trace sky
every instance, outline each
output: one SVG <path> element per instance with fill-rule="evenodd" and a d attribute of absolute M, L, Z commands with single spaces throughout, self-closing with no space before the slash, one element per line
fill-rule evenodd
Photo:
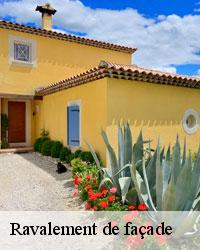
<path fill-rule="evenodd" d="M 156 69 L 169 72 L 200 77 L 200 0 L 102 0 L 7 0 L 0 0 L 0 19 L 6 20 L 37 27 L 41 26 L 41 18 L 40 13 L 34 11 L 36 6 L 47 1 L 58 11 L 53 18 L 54 30 L 86 37 L 90 38 L 138 48 L 137 52 L 133 53 L 132 63 L 140 66 L 146 68 Z"/>

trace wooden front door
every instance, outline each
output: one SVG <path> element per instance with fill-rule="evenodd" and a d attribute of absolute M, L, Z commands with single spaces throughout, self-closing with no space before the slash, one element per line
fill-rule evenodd
<path fill-rule="evenodd" d="M 19 143 L 24 142 L 26 141 L 25 134 L 26 134 L 25 131 L 26 124 L 25 120 L 26 114 L 26 104 L 25 102 L 21 102 L 9 101 L 8 104 L 8 118 L 9 122 L 8 135 L 8 142 L 11 143 Z"/>

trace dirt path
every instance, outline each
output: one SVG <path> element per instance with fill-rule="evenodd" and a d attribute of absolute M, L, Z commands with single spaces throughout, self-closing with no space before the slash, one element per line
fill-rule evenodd
<path fill-rule="evenodd" d="M 71 181 L 71 175 L 70 170 L 69 172 L 58 175 L 56 171 L 56 164 L 48 159 L 47 157 L 43 157 L 35 153 L 28 153 L 26 154 L 0 154 L 0 210 L 71 210 L 76 210 L 80 209 L 79 201 L 74 200 L 71 196 L 73 189 Z"/>

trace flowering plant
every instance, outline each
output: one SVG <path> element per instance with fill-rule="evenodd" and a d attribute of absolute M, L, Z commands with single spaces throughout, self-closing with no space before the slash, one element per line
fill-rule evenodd
<path fill-rule="evenodd" d="M 79 159 L 74 159 L 72 162 L 72 172 L 74 180 L 74 185 L 76 189 L 73 194 L 75 195 L 79 194 L 82 200 L 87 202 L 85 209 L 87 210 L 102 211 L 143 211 L 147 210 L 146 204 L 142 203 L 137 205 L 130 203 L 123 203 L 120 196 L 118 196 L 117 189 L 114 185 L 109 187 L 108 186 L 100 185 L 100 177 L 98 168 L 94 165 L 89 165 Z"/>

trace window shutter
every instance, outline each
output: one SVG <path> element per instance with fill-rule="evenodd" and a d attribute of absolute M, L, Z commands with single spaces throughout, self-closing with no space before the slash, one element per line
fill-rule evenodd
<path fill-rule="evenodd" d="M 73 146 L 79 146 L 80 144 L 79 132 L 80 126 L 79 121 L 80 123 L 80 113 L 79 106 L 77 105 L 75 106 L 71 106 L 67 107 L 67 121 L 68 127 L 67 131 L 68 145 Z"/>

